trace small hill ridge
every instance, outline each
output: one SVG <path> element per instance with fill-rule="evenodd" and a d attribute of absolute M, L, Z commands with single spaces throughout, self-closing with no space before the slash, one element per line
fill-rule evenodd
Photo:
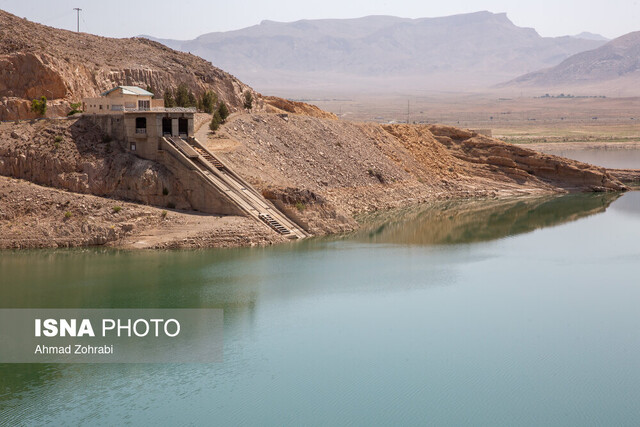
<path fill-rule="evenodd" d="M 172 89 L 185 82 L 197 96 L 207 90 L 213 90 L 233 111 L 242 108 L 242 92 L 251 89 L 236 78 L 203 59 L 188 53 L 177 52 L 159 43 L 143 38 L 115 39 L 57 29 L 29 21 L 0 10 L 0 121 L 34 117 L 29 109 L 31 99 L 46 96 L 50 101 L 50 116 L 63 115 L 69 110 L 68 103 L 81 101 L 83 97 L 94 96 L 117 85 L 133 85 L 145 88 L 149 85 L 159 97 L 168 89 Z"/>

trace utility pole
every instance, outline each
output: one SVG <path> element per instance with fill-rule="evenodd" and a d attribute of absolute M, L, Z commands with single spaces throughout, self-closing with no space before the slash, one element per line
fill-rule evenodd
<path fill-rule="evenodd" d="M 79 14 L 82 9 L 77 7 L 72 10 L 75 10 L 77 13 L 77 32 L 79 32 Z"/>

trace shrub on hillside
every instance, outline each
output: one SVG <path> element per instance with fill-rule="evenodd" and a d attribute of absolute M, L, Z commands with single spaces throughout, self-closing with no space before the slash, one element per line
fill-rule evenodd
<path fill-rule="evenodd" d="M 250 91 L 248 90 L 247 89 L 244 93 L 244 108 L 248 110 L 251 110 L 253 105 L 253 97 Z"/>
<path fill-rule="evenodd" d="M 67 116 L 71 116 L 78 113 L 80 113 L 83 111 L 80 109 L 83 103 L 72 103 L 70 104 L 71 110 L 67 115 Z"/>
<path fill-rule="evenodd" d="M 39 99 L 41 100 L 34 99 L 32 100 L 31 107 L 31 111 L 41 116 L 44 116 L 46 112 L 47 106 L 47 99 L 44 95 Z"/>

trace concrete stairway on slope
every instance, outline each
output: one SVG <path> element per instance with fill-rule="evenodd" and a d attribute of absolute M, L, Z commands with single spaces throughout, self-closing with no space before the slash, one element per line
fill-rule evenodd
<path fill-rule="evenodd" d="M 172 155 L 183 155 L 194 166 L 194 170 L 201 174 L 210 183 L 226 195 L 243 211 L 262 222 L 280 234 L 293 239 L 302 239 L 310 235 L 300 228 L 268 201 L 255 189 L 226 165 L 194 138 L 164 137 L 165 141 L 177 150 Z"/>

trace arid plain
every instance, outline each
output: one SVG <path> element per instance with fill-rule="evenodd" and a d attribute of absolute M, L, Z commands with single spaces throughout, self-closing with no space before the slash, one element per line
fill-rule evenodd
<path fill-rule="evenodd" d="M 510 96 L 500 92 L 464 95 L 443 93 L 418 95 L 390 95 L 368 96 L 361 95 L 314 98 L 310 97 L 304 100 L 339 115 L 344 120 L 385 122 L 438 123 L 473 129 L 490 129 L 494 137 L 513 143 L 575 142 L 640 142 L 640 97 L 603 97 L 597 94 L 580 96 L 553 94 L 549 96 L 528 94 Z"/>

